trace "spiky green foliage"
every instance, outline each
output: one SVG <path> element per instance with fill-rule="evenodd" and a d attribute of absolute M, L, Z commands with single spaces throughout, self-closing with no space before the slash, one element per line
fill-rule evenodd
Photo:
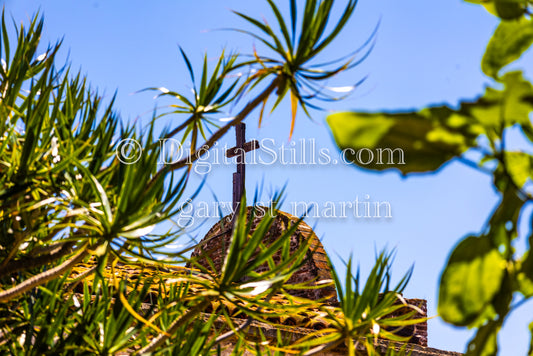
<path fill-rule="evenodd" d="M 255 27 L 259 33 L 236 29 L 257 39 L 275 54 L 274 56 L 258 54 L 254 49 L 253 58 L 241 65 L 252 65 L 256 71 L 248 80 L 253 87 L 268 77 L 275 77 L 277 89 L 276 94 L 277 98 L 272 110 L 282 101 L 286 94 L 290 92 L 292 117 L 289 137 L 291 137 L 295 126 L 296 112 L 299 105 L 310 116 L 307 107 L 318 108 L 309 102 L 313 99 L 319 99 L 328 101 L 341 99 L 327 93 L 327 89 L 331 91 L 352 92 L 358 84 L 346 88 L 326 88 L 319 83 L 333 77 L 342 72 L 354 67 L 365 59 L 370 50 L 366 48 L 366 53 L 360 54 L 371 41 L 366 42 L 361 49 L 356 51 L 345 58 L 341 58 L 325 63 L 317 63 L 317 56 L 335 40 L 354 12 L 358 0 L 349 0 L 340 17 L 330 31 L 326 30 L 331 21 L 330 16 L 334 4 L 334 0 L 315 1 L 306 1 L 301 20 L 298 20 L 298 8 L 296 0 L 290 0 L 290 22 L 286 21 L 279 7 L 271 0 L 267 0 L 276 20 L 279 29 L 281 33 L 277 33 L 266 21 L 262 22 L 240 12 L 235 13 Z M 268 97 L 263 101 L 266 106 Z M 298 21 L 301 25 L 298 31 Z"/>
<path fill-rule="evenodd" d="M 304 6 L 302 28 L 296 41 L 296 1 L 290 1 L 291 33 L 274 1 L 269 3 L 280 26 L 286 49 L 270 28 L 243 14 L 238 14 L 268 35 L 282 60 L 271 60 L 257 53 L 252 61 L 222 54 L 211 72 L 205 58 L 200 80 L 196 82 L 192 64 L 182 50 L 182 54 L 194 86 L 193 98 L 160 87 L 161 95 L 177 99 L 167 114 L 173 114 L 169 128 L 158 134 L 153 126 L 160 117 L 155 113 L 147 127 L 142 129 L 121 121 L 114 108 L 114 99 L 105 102 L 80 74 L 73 73 L 68 66 L 57 66 L 56 57 L 60 44 L 48 47 L 39 56 L 43 22 L 37 15 L 27 27 L 15 28 L 15 36 L 11 36 L 3 14 L 0 37 L 0 232 L 0 353 L 19 355 L 99 355 L 125 354 L 203 355 L 220 353 L 231 338 L 234 355 L 245 351 L 278 355 L 285 350 L 296 353 L 309 352 L 317 342 L 304 338 L 295 343 L 280 335 L 267 343 L 250 336 L 249 328 L 254 321 L 274 325 L 274 319 L 296 317 L 304 314 L 314 318 L 324 313 L 315 302 L 291 296 L 285 283 L 301 265 L 309 248 L 308 241 L 291 253 L 290 237 L 297 227 L 297 223 L 267 245 L 263 239 L 274 219 L 269 213 L 252 232 L 244 201 L 238 214 L 222 271 L 219 275 L 187 258 L 188 247 L 170 254 L 164 246 L 184 236 L 179 228 L 161 233 L 161 224 L 181 212 L 186 197 L 190 165 L 227 132 L 273 95 L 280 101 L 290 89 L 293 102 L 305 107 L 312 98 L 320 96 L 319 87 L 312 96 L 303 95 L 302 89 L 311 83 L 332 77 L 356 64 L 352 58 L 328 71 L 308 66 L 337 36 L 354 11 L 355 1 L 349 1 L 340 19 L 329 33 L 325 33 L 326 23 L 334 2 L 308 0 Z M 348 288 L 343 294 L 342 307 L 330 315 L 334 328 L 329 334 L 353 342 L 368 334 L 367 323 L 356 329 L 351 301 L 358 300 L 379 315 L 392 310 L 389 303 L 403 284 L 388 294 L 388 257 L 380 257 L 361 295 Z M 161 147 L 155 142 L 180 135 L 182 141 L 192 140 L 190 156 L 177 163 L 160 167 Z M 272 82 L 242 107 L 236 116 L 219 129 L 212 121 L 229 104 L 240 107 L 240 99 L 251 94 L 266 77 L 272 77 Z M 230 77 L 243 67 L 263 67 L 242 82 Z M 371 304 L 378 292 L 385 293 L 385 302 Z M 191 262 L 193 269 L 178 268 L 176 263 Z M 289 288 L 308 288 L 310 283 L 303 283 Z M 267 264 L 268 270 L 257 273 L 258 267 Z M 184 122 L 175 122 L 183 114 L 188 115 Z M 351 271 L 348 267 L 347 280 L 352 283 Z M 219 130 L 207 136 L 213 126 Z"/>

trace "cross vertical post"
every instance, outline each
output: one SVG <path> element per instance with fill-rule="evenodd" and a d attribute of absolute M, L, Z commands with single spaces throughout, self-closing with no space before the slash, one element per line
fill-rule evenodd
<path fill-rule="evenodd" d="M 225 155 L 229 158 L 237 156 L 237 170 L 233 175 L 233 204 L 234 218 L 238 213 L 240 203 L 245 192 L 245 171 L 246 161 L 245 157 L 246 153 L 259 148 L 259 143 L 256 139 L 246 143 L 245 133 L 246 125 L 241 123 L 235 126 L 236 138 L 236 146 L 227 150 Z"/>
<path fill-rule="evenodd" d="M 233 208 L 236 213 L 240 203 L 242 199 L 242 196 L 245 190 L 245 151 L 242 149 L 246 141 L 245 134 L 245 125 L 246 124 L 242 123 L 235 127 L 236 135 L 236 146 L 239 150 L 237 157 L 237 171 L 233 175 Z"/>

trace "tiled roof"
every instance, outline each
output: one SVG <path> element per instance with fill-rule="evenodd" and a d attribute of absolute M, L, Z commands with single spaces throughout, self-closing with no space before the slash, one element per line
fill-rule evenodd
<path fill-rule="evenodd" d="M 297 298 L 288 298 L 280 293 L 270 298 L 271 309 L 261 309 L 262 320 L 254 321 L 247 333 L 252 336 L 259 332 L 275 340 L 278 329 L 294 340 L 329 327 L 327 312 L 334 315 L 340 313 L 335 288 L 330 284 L 323 284 L 320 288 L 298 290 L 290 293 Z M 168 265 L 161 266 L 145 265 L 137 263 L 126 264 L 118 263 L 113 267 L 107 266 L 102 272 L 107 279 L 116 279 L 128 281 L 127 288 L 131 291 L 137 281 L 145 281 L 152 277 L 156 278 L 159 282 L 169 286 L 178 284 L 188 278 L 180 278 L 199 272 L 189 267 L 172 266 Z M 332 281 L 332 275 L 327 262 L 327 255 L 319 239 L 305 222 L 300 222 L 296 230 L 290 237 L 291 251 L 295 251 L 304 239 L 310 239 L 310 247 L 307 258 L 302 268 L 289 279 L 288 284 L 310 281 Z M 227 216 L 212 227 L 193 253 L 192 258 L 196 258 L 198 262 L 207 268 L 211 265 L 207 263 L 206 256 L 210 258 L 217 273 L 221 270 L 225 257 L 226 249 L 231 239 L 231 217 Z M 427 347 L 427 322 L 406 327 L 394 333 L 410 338 L 408 345 L 413 351 L 412 356 L 429 356 L 438 355 L 455 356 L 461 354 L 433 349 Z M 247 316 L 236 301 L 214 301 L 203 312 L 210 314 L 224 311 L 237 325 L 244 323 Z M 271 227 L 265 237 L 265 242 L 273 241 L 278 238 L 292 225 L 298 222 L 298 218 L 277 210 L 277 214 Z M 420 311 L 411 318 L 427 318 L 426 301 L 421 299 L 398 299 L 398 303 L 404 303 L 417 306 Z M 156 300 L 160 289 L 155 283 L 146 298 L 143 309 L 153 308 L 152 301 Z M 89 263 L 75 266 L 70 275 L 73 280 L 87 272 L 95 263 Z M 189 293 L 198 294 L 204 290 L 198 285 L 189 285 Z M 340 347 L 326 355 L 344 355 L 346 350 Z M 410 313 L 413 309 L 405 307 L 394 313 L 400 315 Z M 257 217 L 252 222 L 251 232 L 254 231 L 261 219 Z M 94 276 L 90 274 L 83 279 L 89 287 Z M 389 344 L 383 340 L 377 340 L 378 346 L 385 348 Z M 74 291 L 82 293 L 83 289 L 80 283 Z M 218 326 L 221 330 L 227 327 L 222 320 Z M 248 207 L 248 216 L 251 216 L 252 208 Z M 406 344 L 391 344 L 398 347 Z M 246 305 L 251 309 L 255 305 Z M 259 268 L 269 268 L 265 265 Z"/>
<path fill-rule="evenodd" d="M 274 295 L 270 301 L 273 306 L 278 305 L 280 309 L 262 310 L 262 314 L 265 322 L 254 321 L 248 333 L 253 334 L 258 332 L 257 328 L 260 328 L 262 333 L 267 337 L 271 332 L 274 338 L 278 329 L 295 339 L 329 327 L 330 325 L 324 311 L 328 310 L 332 313 L 340 313 L 335 304 L 326 304 L 316 303 L 305 308 L 299 308 L 298 313 L 284 312 L 284 307 L 301 305 L 298 300 L 288 299 L 282 295 Z M 192 273 L 190 269 L 177 266 L 160 266 L 156 267 L 148 265 L 118 263 L 114 268 L 106 267 L 103 271 L 104 277 L 111 279 L 114 278 L 134 282 L 141 278 L 145 280 L 149 277 L 158 277 L 167 285 L 180 283 L 180 276 Z M 458 356 L 459 353 L 450 352 L 427 348 L 427 339 L 420 340 L 416 333 L 420 334 L 419 324 L 414 326 L 399 334 L 405 336 L 413 335 L 408 346 L 413 349 L 413 356 L 431 356 L 435 355 Z M 223 308 L 237 326 L 245 321 L 246 317 L 234 303 L 225 302 L 212 302 L 203 313 L 207 315 L 214 312 L 219 312 Z M 94 264 L 89 263 L 77 265 L 72 271 L 70 278 L 74 279 L 89 269 Z M 142 309 L 150 309 L 151 301 L 157 299 L 158 289 L 155 285 L 145 301 Z M 416 305 L 425 311 L 425 300 L 417 299 L 405 299 L 409 304 Z M 341 347 L 334 351 L 327 355 L 344 355 Z M 201 288 L 190 286 L 190 293 L 201 293 Z M 84 281 L 90 286 L 93 276 L 89 274 Z M 76 293 L 82 293 L 84 289 L 80 286 L 76 289 Z M 385 347 L 387 343 L 381 340 L 379 344 Z M 427 315 L 414 315 L 415 318 Z M 225 328 L 220 323 L 219 328 Z M 401 314 L 401 309 L 396 313 Z M 426 330 L 426 324 L 422 326 Z M 399 346 L 404 344 L 399 344 L 393 344 Z"/>

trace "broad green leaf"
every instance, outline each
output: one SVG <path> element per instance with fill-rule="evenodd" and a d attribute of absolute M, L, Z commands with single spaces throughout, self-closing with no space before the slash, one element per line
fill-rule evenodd
<path fill-rule="evenodd" d="M 525 256 L 524 262 L 522 264 L 520 272 L 517 275 L 517 279 L 519 291 L 525 298 L 533 297 L 533 257 L 529 250 Z"/>
<path fill-rule="evenodd" d="M 489 228 L 486 237 L 499 251 L 503 257 L 511 258 L 513 252 L 512 241 L 518 236 L 517 231 L 517 221 L 524 202 L 522 198 L 517 192 L 514 186 L 508 182 L 508 178 L 504 178 L 507 183 L 503 184 L 503 180 L 496 178 L 495 185 L 501 185 L 504 190 L 502 190 L 502 199 L 492 215 L 488 224 Z"/>
<path fill-rule="evenodd" d="M 490 2 L 487 3 L 482 6 L 491 14 L 495 16 L 498 16 L 498 12 L 497 11 L 494 3 Z"/>
<path fill-rule="evenodd" d="M 499 17 L 505 20 L 512 20 L 517 19 L 523 16 L 526 11 L 527 1 L 523 0 L 494 0 L 494 5 L 497 13 Z"/>
<path fill-rule="evenodd" d="M 476 138 L 481 134 L 486 134 L 493 141 L 498 139 L 502 126 L 507 127 L 518 123 L 525 127 L 530 127 L 529 115 L 533 110 L 533 85 L 524 79 L 521 72 L 508 72 L 500 79 L 505 85 L 503 90 L 488 88 L 483 96 L 472 102 L 464 101 L 456 111 L 446 106 L 438 106 L 416 111 L 407 112 L 357 113 L 336 113 L 328 117 L 328 123 L 338 146 L 343 152 L 346 161 L 367 169 L 383 170 L 396 168 L 404 174 L 416 172 L 428 172 L 435 171 L 451 159 L 460 155 L 470 148 L 476 146 Z"/>
<path fill-rule="evenodd" d="M 496 321 L 491 321 L 480 328 L 477 332 L 474 338 L 469 342 L 467 350 L 464 356 L 490 356 L 497 355 L 498 348 L 497 339 L 497 335 L 501 327 L 500 323 Z"/>
<path fill-rule="evenodd" d="M 494 3 L 492 1 L 478 0 L 464 0 L 465 2 L 472 3 L 476 4 L 481 5 L 490 13 L 493 15 L 498 16 Z"/>
<path fill-rule="evenodd" d="M 461 154 L 475 144 L 475 139 L 481 131 L 481 127 L 468 117 L 445 106 L 441 106 L 422 110 L 418 112 L 384 113 L 337 113 L 329 116 L 327 120 L 338 147 L 342 150 L 346 160 L 363 168 L 382 170 L 396 168 L 404 174 L 416 172 L 430 172 L 436 170 L 452 158 Z"/>
<path fill-rule="evenodd" d="M 525 185 L 527 181 L 532 179 L 533 167 L 533 156 L 524 152 L 505 152 L 506 168 L 517 187 L 521 188 Z"/>
<path fill-rule="evenodd" d="M 501 284 L 500 289 L 493 299 L 492 304 L 495 313 L 497 313 L 500 317 L 497 318 L 500 319 L 508 314 L 511 308 L 511 303 L 513 299 L 513 292 L 514 294 L 516 284 L 515 275 L 507 272 L 506 270 Z M 489 312 L 492 312 L 491 308 L 487 308 Z M 485 323 L 485 320 L 481 321 L 479 321 Z M 493 319 L 487 318 L 489 320 Z"/>
<path fill-rule="evenodd" d="M 444 320 L 458 326 L 466 326 L 473 323 L 479 316 L 483 314 L 485 309 L 491 302 L 500 289 L 504 275 L 506 262 L 492 244 L 490 239 L 483 237 L 469 236 L 457 245 L 450 257 L 441 278 L 440 285 L 438 307 L 439 313 Z"/>
<path fill-rule="evenodd" d="M 467 2 L 476 4 L 481 5 L 491 14 L 499 17 L 504 20 L 515 20 L 520 18 L 528 12 L 526 10 L 528 1 L 526 0 L 464 0 Z"/>
<path fill-rule="evenodd" d="M 533 110 L 533 86 L 530 81 L 524 79 L 521 71 L 514 71 L 505 74 L 503 77 L 503 81 L 505 84 L 505 90 L 502 95 L 503 97 L 502 105 L 504 105 L 503 111 L 507 127 L 517 123 L 530 123 L 529 115 Z"/>
<path fill-rule="evenodd" d="M 533 109 L 533 87 L 530 82 L 524 79 L 521 71 L 514 71 L 505 74 L 500 80 L 505 86 L 503 90 L 494 89 L 490 87 L 486 89 L 485 94 L 475 102 L 465 104 L 462 108 L 464 110 L 484 127 L 485 132 L 494 140 L 499 140 L 499 134 L 503 124 L 506 128 L 517 123 L 524 125 L 529 123 L 529 115 Z"/>
<path fill-rule="evenodd" d="M 523 260 L 520 270 L 517 276 L 520 292 L 527 298 L 533 297 L 533 254 L 531 250 L 533 242 L 533 232 L 529 237 L 529 249 L 525 254 Z"/>
<path fill-rule="evenodd" d="M 523 18 L 516 21 L 502 21 L 494 33 L 488 45 L 481 64 L 483 72 L 487 75 L 497 79 L 500 69 L 512 62 L 516 60 L 530 47 L 533 42 L 533 20 Z"/>

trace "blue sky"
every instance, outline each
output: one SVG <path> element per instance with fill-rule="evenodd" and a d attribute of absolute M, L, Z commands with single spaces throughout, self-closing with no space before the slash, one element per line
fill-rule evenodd
<path fill-rule="evenodd" d="M 287 185 L 284 209 L 290 211 L 291 202 L 314 201 L 319 203 L 361 200 L 367 195 L 373 200 L 390 202 L 392 209 L 392 219 L 316 219 L 310 221 L 336 265 L 342 270 L 341 260 L 353 255 L 364 275 L 372 264 L 376 251 L 385 247 L 397 249 L 393 271 L 398 279 L 413 263 L 416 270 L 405 293 L 407 297 L 428 299 L 430 315 L 435 315 L 440 273 L 453 246 L 465 235 L 479 232 L 498 200 L 489 177 L 453 161 L 434 175 L 418 175 L 406 179 L 394 172 L 376 173 L 344 165 L 254 165 L 247 169 L 247 185 L 249 192 L 264 181 L 264 195 Z M 180 91 L 188 90 L 190 83 L 186 68 L 179 56 L 178 45 L 184 47 L 197 70 L 205 50 L 210 58 L 216 58 L 224 47 L 245 54 L 251 53 L 255 41 L 234 32 L 209 30 L 246 25 L 229 11 L 233 9 L 258 17 L 262 15 L 274 23 L 265 1 L 236 0 L 160 1 L 68 1 L 4 0 L 6 12 L 18 22 L 26 21 L 39 10 L 45 15 L 44 43 L 63 39 L 62 56 L 88 77 L 93 86 L 108 99 L 117 90 L 117 107 L 124 120 L 149 121 L 153 109 L 162 103 L 153 100 L 153 93 L 134 93 L 146 87 L 163 87 Z M 480 60 L 497 20 L 482 9 L 458 0 L 362 0 L 345 31 L 322 57 L 327 60 L 349 53 L 364 43 L 380 20 L 375 49 L 364 63 L 327 85 L 352 85 L 367 75 L 367 80 L 345 101 L 327 104 L 326 111 L 312 111 L 314 122 L 299 114 L 292 142 L 314 139 L 317 147 L 335 153 L 336 149 L 325 122 L 328 111 L 357 110 L 406 109 L 438 103 L 458 104 L 458 100 L 476 98 L 491 81 L 480 72 Z M 530 302 L 511 315 L 500 335 L 501 355 L 518 355 L 526 353 L 529 341 L 527 325 L 533 312 Z M 247 138 L 273 139 L 277 145 L 289 145 L 290 109 L 284 104 L 258 128 L 257 113 L 248 118 Z M 448 326 L 436 318 L 429 322 L 429 346 L 462 352 L 472 332 Z M 199 201 L 213 202 L 213 191 L 221 201 L 231 201 L 231 176 L 235 165 L 213 167 Z M 529 52 L 519 65 L 532 77 L 532 56 Z M 215 220 L 211 220 L 192 233 L 200 239 Z M 231 146 L 235 141 L 231 132 L 221 141 Z M 164 123 L 179 122 L 180 117 L 168 117 Z M 526 224 L 523 218 L 522 233 L 526 232 Z M 525 242 L 520 240 L 518 248 L 523 248 Z"/>

